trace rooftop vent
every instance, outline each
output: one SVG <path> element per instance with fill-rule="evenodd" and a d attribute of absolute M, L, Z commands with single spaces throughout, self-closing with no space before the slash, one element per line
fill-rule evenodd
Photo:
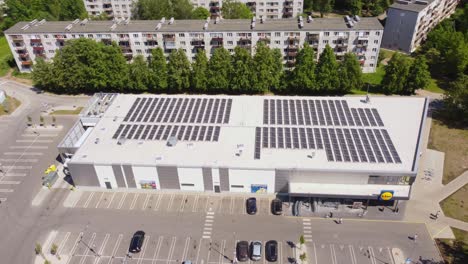
<path fill-rule="evenodd" d="M 36 19 L 33 20 L 28 24 L 33 25 L 39 21 Z"/>
<path fill-rule="evenodd" d="M 118 145 L 123 145 L 125 143 L 126 139 L 125 137 L 120 137 L 117 142 Z"/>
<path fill-rule="evenodd" d="M 161 24 L 165 23 L 166 19 L 164 16 L 160 21 L 160 23 L 163 23 Z"/>
<path fill-rule="evenodd" d="M 400 0 L 395 1 L 400 4 L 407 5 L 409 5 L 411 2 L 410 1 Z"/>
<path fill-rule="evenodd" d="M 354 21 L 359 22 L 361 20 L 359 16 L 357 15 L 356 15 L 353 17 Z"/>
<path fill-rule="evenodd" d="M 72 23 L 72 24 L 76 24 L 80 22 L 80 19 L 75 19 Z"/>
<path fill-rule="evenodd" d="M 262 24 L 266 21 L 266 18 L 263 16 L 261 16 L 260 21 L 261 25 Z"/>
<path fill-rule="evenodd" d="M 254 29 L 255 27 L 255 21 L 251 22 L 251 29 Z"/>
<path fill-rule="evenodd" d="M 208 22 L 205 22 L 204 26 L 203 27 L 204 30 L 207 30 L 208 28 Z"/>
<path fill-rule="evenodd" d="M 111 30 L 115 30 L 115 29 L 117 26 L 117 24 L 113 24 L 110 28 Z"/>
<path fill-rule="evenodd" d="M 97 144 L 101 141 L 100 140 L 99 138 L 96 138 L 94 143 Z"/>
<path fill-rule="evenodd" d="M 220 18 L 218 17 L 216 17 L 215 22 L 215 24 L 219 24 L 220 22 Z"/>
<path fill-rule="evenodd" d="M 307 19 L 307 23 L 311 23 L 313 20 L 312 16 L 309 15 Z"/>
<path fill-rule="evenodd" d="M 173 24 L 174 22 L 174 17 L 171 17 L 169 23 L 169 24 Z"/>
<path fill-rule="evenodd" d="M 162 29 L 161 28 L 162 25 L 161 22 L 159 22 L 156 27 L 156 30 Z"/>
<path fill-rule="evenodd" d="M 170 137 L 169 137 L 167 142 L 167 146 L 172 147 L 176 145 L 178 141 L 177 137 L 173 136 L 172 136 Z"/>
<path fill-rule="evenodd" d="M 68 26 L 64 29 L 67 31 L 70 31 L 73 26 L 73 24 L 71 24 L 67 25 Z"/>
<path fill-rule="evenodd" d="M 424 5 L 428 5 L 428 1 L 424 0 L 416 0 L 415 3 L 416 4 Z"/>
<path fill-rule="evenodd" d="M 35 26 L 41 25 L 45 23 L 46 21 L 46 19 L 42 19 L 42 20 L 38 22 Z"/>
<path fill-rule="evenodd" d="M 86 19 L 82 20 L 80 24 L 82 26 L 86 25 L 88 21 L 87 17 Z"/>
<path fill-rule="evenodd" d="M 303 20 L 302 22 L 301 20 L 298 24 L 299 28 L 301 28 L 301 30 L 304 26 Z"/>

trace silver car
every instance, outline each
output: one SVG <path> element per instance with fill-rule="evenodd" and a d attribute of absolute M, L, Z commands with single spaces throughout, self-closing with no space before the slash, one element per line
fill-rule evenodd
<path fill-rule="evenodd" d="M 251 259 L 254 261 L 259 261 L 261 259 L 262 243 L 259 241 L 255 241 L 251 242 Z"/>

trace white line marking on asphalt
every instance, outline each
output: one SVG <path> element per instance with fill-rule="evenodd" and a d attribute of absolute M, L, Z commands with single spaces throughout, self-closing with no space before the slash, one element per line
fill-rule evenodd
<path fill-rule="evenodd" d="M 137 264 L 140 264 L 142 262 L 147 246 L 150 243 L 144 243 L 144 244 L 141 250 L 141 255 L 140 253 L 141 258 L 139 258 Z M 150 241 L 150 236 L 148 235 L 144 238 L 148 240 L 146 241 Z"/>
<path fill-rule="evenodd" d="M 311 226 L 303 226 L 303 229 L 311 229 Z"/>
<path fill-rule="evenodd" d="M 177 238 L 173 236 L 171 245 L 168 256 L 166 263 L 167 264 L 169 264 L 172 259 L 172 258 L 174 251 Z"/>
<path fill-rule="evenodd" d="M 0 198 L 0 201 L 3 202 L 7 201 L 7 198 Z"/>
<path fill-rule="evenodd" d="M 58 247 L 57 255 L 59 256 L 61 255 L 65 244 L 68 240 L 70 236 L 71 232 L 67 232 L 64 238 L 61 242 L 59 246 Z"/>
<path fill-rule="evenodd" d="M 158 239 L 158 243 L 157 243 L 155 252 L 153 256 L 152 264 L 154 264 L 158 258 L 162 243 L 164 237 L 162 236 L 161 235 Z"/>
<path fill-rule="evenodd" d="M 109 259 L 108 264 L 111 264 L 117 251 L 119 245 L 120 245 L 123 235 L 121 234 L 119 234 L 116 244 L 115 244 L 111 254 L 111 258 Z"/>
<path fill-rule="evenodd" d="M 315 264 L 318 264 L 317 253 L 316 246 L 314 242 L 313 244 L 314 252 Z"/>
<path fill-rule="evenodd" d="M 19 155 L 26 156 L 42 156 L 43 154 L 44 153 L 36 152 L 31 152 L 27 153 L 19 152 L 5 152 L 4 155 L 11 156 Z"/>
<path fill-rule="evenodd" d="M 215 217 L 212 215 L 207 215 L 206 218 L 208 219 L 212 219 Z"/>
<path fill-rule="evenodd" d="M 151 194 L 147 194 L 147 195 L 143 204 L 142 209 L 143 210 L 145 210 L 148 204 L 149 200 L 151 196 Z"/>
<path fill-rule="evenodd" d="M 124 193 L 124 194 L 121 199 L 118 205 L 117 209 L 121 209 L 122 206 L 127 195 L 127 193 Z"/>
<path fill-rule="evenodd" d="M 86 208 L 87 208 L 91 200 L 95 193 L 93 191 L 86 201 L 83 207 Z"/>
<path fill-rule="evenodd" d="M 207 212 L 207 215 L 214 215 L 216 213 L 214 212 L 211 211 Z"/>
<path fill-rule="evenodd" d="M 138 192 L 136 195 L 135 195 L 130 207 L 130 210 L 133 210 L 135 206 L 137 200 L 139 196 Z"/>
<path fill-rule="evenodd" d="M 368 249 L 369 249 L 369 253 L 372 264 L 376 264 L 375 255 L 372 247 L 369 246 Z"/>
<path fill-rule="evenodd" d="M 48 149 L 48 146 L 11 146 L 8 148 L 13 149 Z"/>
<path fill-rule="evenodd" d="M 280 264 L 282 263 L 283 251 L 283 247 L 282 242 L 278 242 L 279 246 L 279 248 L 278 261 L 276 261 Z"/>
<path fill-rule="evenodd" d="M 226 240 L 223 240 L 221 244 L 221 249 L 219 251 L 224 253 L 220 254 L 219 255 L 219 264 L 222 264 L 223 258 L 221 257 L 225 256 L 225 248 Z"/>
<path fill-rule="evenodd" d="M 69 257 L 68 260 L 67 258 L 66 264 L 70 263 L 71 260 L 74 255 L 74 253 L 78 245 L 78 243 L 80 240 L 80 238 L 83 234 L 83 232 L 80 232 L 74 243 L 72 248 L 69 254 L 68 253 Z"/>
<path fill-rule="evenodd" d="M 309 222 L 303 222 L 303 225 L 305 226 L 309 226 L 312 224 Z"/>
<path fill-rule="evenodd" d="M 181 204 L 179 206 L 179 211 L 182 212 L 184 211 L 184 208 L 187 201 L 186 198 L 187 200 L 187 195 L 184 195 L 181 201 Z"/>
<path fill-rule="evenodd" d="M 103 191 L 95 207 L 95 208 L 99 208 L 98 207 L 104 195 L 104 193 Z"/>
<path fill-rule="evenodd" d="M 86 247 L 86 249 L 84 255 L 81 260 L 80 263 L 80 264 L 84 264 L 85 261 L 90 249 L 90 247 Z M 93 245 L 94 239 L 95 241 L 96 233 L 93 233 L 91 238 L 89 242 L 87 242 L 87 244 L 92 245 Z"/>
<path fill-rule="evenodd" d="M 202 239 L 204 238 L 200 238 L 198 245 L 198 247 L 196 259 L 195 263 L 198 264 L 199 264 L 198 259 L 199 259 L 199 255 L 201 247 Z"/>
<path fill-rule="evenodd" d="M 191 238 L 189 237 L 187 237 L 185 243 L 183 252 L 182 257 L 183 258 L 179 261 L 185 261 L 187 256 L 188 251 Z"/>
<path fill-rule="evenodd" d="M 159 194 L 158 197 L 158 199 L 155 206 L 154 210 L 157 211 L 159 210 L 159 208 L 162 198 L 164 194 Z"/>
<path fill-rule="evenodd" d="M 9 184 L 13 185 L 15 184 L 19 184 L 22 182 L 20 181 L 0 181 L 0 184 Z"/>
<path fill-rule="evenodd" d="M 169 210 L 171 209 L 175 194 L 171 194 L 170 200 L 167 207 L 167 211 L 171 211 Z"/>
<path fill-rule="evenodd" d="M 210 239 L 210 236 L 202 236 L 202 238 L 206 239 Z"/>
<path fill-rule="evenodd" d="M 0 193 L 10 193 L 14 191 L 13 189 L 0 189 Z"/>
<path fill-rule="evenodd" d="M 235 197 L 231 196 L 230 210 L 230 214 L 233 214 L 234 212 Z"/>
<path fill-rule="evenodd" d="M 16 166 L 12 165 L 14 166 L 3 166 L 4 170 L 5 168 L 8 173 L 11 170 L 28 170 L 32 169 L 32 166 Z"/>
<path fill-rule="evenodd" d="M 211 219 L 206 219 L 205 222 L 213 222 L 213 220 Z"/>
<path fill-rule="evenodd" d="M 351 256 L 352 264 L 357 264 L 356 258 L 354 253 L 354 249 L 352 245 L 349 245 L 350 255 Z"/>
<path fill-rule="evenodd" d="M 14 163 L 14 162 L 21 163 L 34 163 L 38 161 L 38 159 L 18 159 L 20 160 L 14 159 L 0 159 L 0 162 L 3 163 L 11 163 L 9 162 Z"/>
<path fill-rule="evenodd" d="M 203 231 L 203 235 L 210 235 L 211 233 L 211 231 Z"/>
<path fill-rule="evenodd" d="M 390 261 L 391 259 L 391 264 L 395 264 L 392 253 L 391 252 L 390 248 L 387 247 L 387 249 L 389 256 Z"/>
<path fill-rule="evenodd" d="M 107 209 L 109 209 L 111 204 L 112 204 L 112 202 L 116 194 L 116 192 L 114 192 L 107 206 Z"/>
<path fill-rule="evenodd" d="M 196 195 L 195 198 L 192 208 L 192 212 L 196 212 L 197 204 L 198 206 L 199 195 Z"/>
<path fill-rule="evenodd" d="M 210 196 L 207 196 L 205 207 L 205 212 L 211 211 L 211 208 L 208 208 L 209 200 L 210 200 Z"/>
<path fill-rule="evenodd" d="M 52 140 L 38 140 L 20 139 L 21 140 L 16 140 L 16 143 L 51 143 L 54 141 Z"/>
<path fill-rule="evenodd" d="M 23 177 L 27 175 L 26 173 L 7 173 L 6 172 L 5 177 Z"/>
<path fill-rule="evenodd" d="M 97 264 L 99 261 L 101 256 L 102 256 L 105 246 L 107 243 L 110 236 L 111 235 L 107 233 L 104 239 L 103 243 L 100 248 L 98 252 L 98 254 L 99 255 L 95 256 L 95 259 L 94 264 Z"/>
<path fill-rule="evenodd" d="M 333 264 L 337 264 L 336 255 L 335 251 L 334 246 L 332 243 L 330 246 L 332 261 Z"/>
<path fill-rule="evenodd" d="M 55 137 L 59 135 L 57 134 L 38 134 L 40 135 L 36 134 L 22 134 L 21 137 Z"/>

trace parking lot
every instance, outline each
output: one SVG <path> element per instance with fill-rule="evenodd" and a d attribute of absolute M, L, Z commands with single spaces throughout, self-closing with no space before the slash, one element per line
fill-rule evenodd
<path fill-rule="evenodd" d="M 67 263 L 80 264 L 91 263 L 96 264 L 127 263 L 150 264 L 158 264 L 181 263 L 185 260 L 189 260 L 197 264 L 227 264 L 232 262 L 235 252 L 236 239 L 205 239 L 192 237 L 164 236 L 152 233 L 147 233 L 140 253 L 128 254 L 128 249 L 133 233 L 110 234 L 106 233 L 76 232 L 55 231 L 50 233 L 43 245 L 43 251 L 50 260 L 54 260 L 55 256 L 49 254 L 52 244 L 56 244 L 58 248 L 58 255 Z M 359 246 L 339 244 L 323 244 L 311 242 L 306 244 L 308 251 L 307 257 L 310 264 L 362 264 L 393 263 L 391 257 L 389 248 L 382 248 L 363 245 Z M 278 261 L 272 263 L 290 263 L 295 249 L 289 245 L 288 241 L 282 241 L 277 238 L 278 242 Z M 256 263 L 268 263 L 264 257 Z M 252 264 L 252 260 L 244 263 Z M 261 241 L 264 246 L 266 241 Z"/>
<path fill-rule="evenodd" d="M 98 192 L 84 191 L 69 207 L 82 208 L 109 209 L 120 210 L 138 210 L 160 212 L 184 212 L 188 213 L 205 212 L 209 211 L 225 215 L 233 215 L 246 214 L 245 204 L 246 200 L 249 196 L 241 196 L 227 195 L 221 196 L 217 195 L 199 194 L 168 193 L 128 192 Z M 257 197 L 257 204 L 258 210 L 257 214 L 262 215 L 271 215 L 270 205 L 273 197 L 266 196 L 264 197 Z"/>

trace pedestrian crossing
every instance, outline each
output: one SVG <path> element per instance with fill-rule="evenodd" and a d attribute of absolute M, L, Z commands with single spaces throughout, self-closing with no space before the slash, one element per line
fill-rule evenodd
<path fill-rule="evenodd" d="M 312 242 L 312 235 L 311 224 L 311 220 L 307 218 L 303 218 L 303 235 L 306 242 Z"/>
<path fill-rule="evenodd" d="M 213 229 L 213 225 L 215 216 L 215 213 L 210 209 L 210 211 L 206 212 L 205 221 L 203 230 L 203 234 L 202 238 L 207 239 L 211 238 L 211 234 Z"/>

